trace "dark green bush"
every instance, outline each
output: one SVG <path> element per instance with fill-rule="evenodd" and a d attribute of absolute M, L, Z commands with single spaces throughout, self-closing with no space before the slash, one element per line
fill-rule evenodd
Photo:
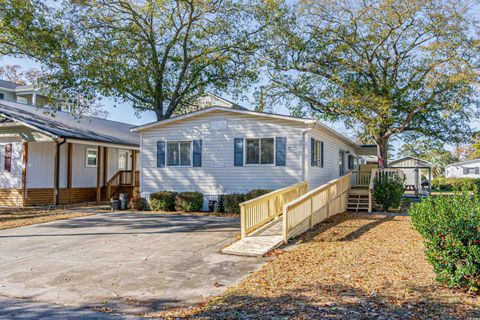
<path fill-rule="evenodd" d="M 162 191 L 160 192 L 152 193 L 149 198 L 149 202 L 151 210 L 168 211 L 174 211 L 175 209 L 175 198 L 176 194 L 175 192 L 167 191 Z"/>
<path fill-rule="evenodd" d="M 474 290 L 480 289 L 480 201 L 478 196 L 471 197 L 465 189 L 461 193 L 457 193 L 453 196 L 446 196 L 432 197 L 425 199 L 420 203 L 412 205 L 409 211 L 414 226 L 425 239 L 425 251 L 428 259 L 433 266 L 438 280 L 450 287 L 462 287 Z"/>
<path fill-rule="evenodd" d="M 436 178 L 432 180 L 432 188 L 436 190 L 443 191 L 451 191 L 465 189 L 471 191 L 476 191 L 480 190 L 480 179 L 472 178 L 449 178 L 439 177 L 441 178 Z"/>
<path fill-rule="evenodd" d="M 139 211 L 143 211 L 147 209 L 148 209 L 148 203 L 146 199 L 145 198 L 137 197 L 136 198 L 132 198 L 130 201 L 130 205 L 131 209 L 137 210 Z"/>
<path fill-rule="evenodd" d="M 268 193 L 272 192 L 272 190 L 266 189 L 254 189 L 252 190 L 246 194 L 245 195 L 245 201 L 246 201 L 259 197 Z"/>
<path fill-rule="evenodd" d="M 380 178 L 376 177 L 374 181 L 374 194 L 376 202 L 383 207 L 383 210 L 386 211 L 392 208 L 397 208 L 401 205 L 405 189 L 404 185 L 404 181 L 396 175 L 384 175 Z"/>
<path fill-rule="evenodd" d="M 180 192 L 175 197 L 175 210 L 179 211 L 192 212 L 196 212 L 201 211 L 203 207 L 204 197 L 202 193 L 198 192 Z"/>
<path fill-rule="evenodd" d="M 238 214 L 240 213 L 240 209 L 239 204 L 245 201 L 245 194 L 228 194 L 223 196 L 223 206 L 224 212 L 229 213 Z"/>

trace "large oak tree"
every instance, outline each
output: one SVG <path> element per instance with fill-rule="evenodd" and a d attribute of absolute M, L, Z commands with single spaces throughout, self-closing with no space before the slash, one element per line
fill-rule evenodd
<path fill-rule="evenodd" d="M 263 7 L 269 29 L 264 33 L 267 45 L 264 56 L 271 78 L 270 96 L 276 98 L 295 98 L 299 102 L 296 108 L 312 110 L 323 119 L 344 121 L 350 127 L 360 127 L 377 143 L 379 159 L 388 160 L 388 143 L 392 138 L 409 132 L 452 142 L 468 136 L 469 118 L 478 105 L 475 94 L 479 74 L 477 22 L 471 14 L 467 1 L 407 0 L 352 1 L 342 0 L 306 0 L 295 3 L 268 0 Z"/>
<path fill-rule="evenodd" d="M 53 29 L 61 38 L 51 42 L 58 44 L 49 56 L 35 50 L 28 52 L 29 48 L 35 49 L 33 42 L 23 43 L 22 35 L 12 35 L 12 42 L 21 48 L 14 53 L 21 55 L 29 55 L 41 62 L 44 67 L 43 83 L 53 92 L 60 92 L 65 97 L 81 97 L 85 100 L 100 95 L 113 97 L 124 102 L 131 102 L 138 111 L 152 110 L 160 120 L 182 112 L 182 108 L 190 108 L 189 104 L 206 91 L 238 89 L 255 79 L 257 73 L 254 59 L 259 25 L 252 22 L 253 6 L 245 0 L 143 0 L 67 0 L 47 6 L 28 0 L 4 0 L 11 3 L 22 3 L 29 11 L 41 10 L 48 24 L 43 30 Z M 16 20 L 5 20 L 15 30 Z M 24 15 L 17 20 L 22 23 L 31 16 Z M 43 41 L 34 34 L 37 41 Z"/>

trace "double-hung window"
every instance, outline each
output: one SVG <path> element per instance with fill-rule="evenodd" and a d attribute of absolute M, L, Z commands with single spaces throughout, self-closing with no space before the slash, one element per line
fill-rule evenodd
<path fill-rule="evenodd" d="M 311 158 L 311 166 L 323 167 L 323 142 L 320 141 L 312 138 L 311 143 L 311 153 L 312 151 Z"/>
<path fill-rule="evenodd" d="M 191 166 L 192 160 L 192 154 L 191 141 L 177 141 L 173 142 L 167 142 L 167 166 Z"/>
<path fill-rule="evenodd" d="M 257 138 L 255 139 L 246 139 L 246 164 L 274 164 L 275 151 L 275 147 L 274 138 Z"/>
<path fill-rule="evenodd" d="M 93 148 L 87 148 L 86 151 L 86 167 L 97 167 L 97 157 L 98 159 L 97 149 Z"/>

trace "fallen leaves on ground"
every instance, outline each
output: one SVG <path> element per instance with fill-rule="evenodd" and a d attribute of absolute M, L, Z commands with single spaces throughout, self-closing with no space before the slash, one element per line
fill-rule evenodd
<path fill-rule="evenodd" d="M 212 299 L 207 305 L 186 310 L 170 310 L 156 316 L 163 317 L 187 317 L 207 319 L 320 319 L 471 319 L 480 317 L 480 301 L 478 297 L 465 292 L 445 288 L 436 282 L 434 273 L 423 252 L 422 238 L 412 227 L 410 217 L 406 216 L 361 214 L 345 213 L 331 218 L 297 240 L 294 248 L 272 255 L 262 269 L 248 277 L 236 287 L 229 289 L 224 295 Z"/>

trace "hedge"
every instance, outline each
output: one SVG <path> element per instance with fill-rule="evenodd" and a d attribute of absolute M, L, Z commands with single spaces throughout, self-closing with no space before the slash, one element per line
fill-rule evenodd
<path fill-rule="evenodd" d="M 453 196 L 432 197 L 425 199 L 420 203 L 413 204 L 409 210 L 414 226 L 425 239 L 425 252 L 429 261 L 433 266 L 438 280 L 450 287 L 461 287 L 474 290 L 480 289 L 480 198 L 476 195 L 472 197 L 465 188 L 461 193 L 456 192 Z"/>
<path fill-rule="evenodd" d="M 176 194 L 175 192 L 167 191 L 160 191 L 162 192 L 151 193 L 149 199 L 150 207 L 152 210 L 167 211 L 175 211 L 175 198 Z"/>
<path fill-rule="evenodd" d="M 225 213 L 239 214 L 240 212 L 240 203 L 244 202 L 245 200 L 245 194 L 239 193 L 235 194 L 228 194 L 223 196 L 223 209 Z"/>
<path fill-rule="evenodd" d="M 476 191 L 480 190 L 480 179 L 470 178 L 445 178 L 436 178 L 432 180 L 432 188 L 437 190 L 444 191 L 452 191 L 456 190 L 465 189 L 471 191 Z"/>
<path fill-rule="evenodd" d="M 204 197 L 202 193 L 198 192 L 182 192 L 175 195 L 175 210 L 179 211 L 192 212 L 197 212 L 202 210 L 203 206 Z"/>
<path fill-rule="evenodd" d="M 247 201 L 261 196 L 269 193 L 273 191 L 272 190 L 266 189 L 254 189 L 252 190 L 246 194 L 245 195 L 245 201 Z"/>

